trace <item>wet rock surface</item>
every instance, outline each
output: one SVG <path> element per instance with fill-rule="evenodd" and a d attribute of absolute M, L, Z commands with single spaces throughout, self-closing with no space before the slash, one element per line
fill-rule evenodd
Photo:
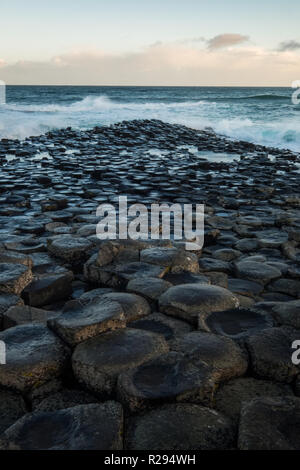
<path fill-rule="evenodd" d="M 101 404 L 91 405 L 89 400 L 115 399 L 117 390 L 126 410 L 124 443 L 130 449 L 151 449 L 182 450 L 237 448 L 237 422 L 241 420 L 239 448 L 261 448 L 260 427 L 269 434 L 268 448 L 300 448 L 288 429 L 297 427 L 297 404 L 289 393 L 299 394 L 299 366 L 292 363 L 292 342 L 299 340 L 300 234 L 299 153 L 231 140 L 208 131 L 199 131 L 154 120 L 126 122 L 85 131 L 62 129 L 22 141 L 3 139 L 0 144 L 0 340 L 6 343 L 6 364 L 0 364 L 0 392 L 7 414 L 3 415 L 0 404 L 0 430 L 17 422 L 1 440 L 5 448 L 77 448 L 122 449 L 124 440 L 120 436 L 123 424 L 118 403 L 113 405 L 114 413 Z M 205 204 L 204 246 L 186 252 L 184 240 L 99 240 L 96 235 L 97 208 L 101 203 L 117 204 L 119 195 L 127 195 L 128 204 L 143 203 L 149 210 L 152 203 Z M 204 389 L 196 370 L 202 369 L 215 385 L 209 401 L 203 392 L 200 405 L 196 403 Z M 266 403 L 276 394 L 285 397 L 286 405 Z M 44 435 L 50 421 L 58 431 Z M 160 400 L 173 402 L 178 399 L 187 403 L 161 405 Z M 263 404 L 250 406 L 256 396 Z M 88 406 L 97 406 L 94 417 Z M 69 346 L 73 349 L 72 371 Z M 80 436 L 73 426 L 76 419 Z M 72 431 L 67 435 L 68 422 Z M 29 407 L 23 408 L 23 399 Z"/>
<path fill-rule="evenodd" d="M 292 347 L 294 341 L 298 340 L 299 334 L 296 330 L 286 327 L 279 328 L 270 328 L 248 338 L 246 344 L 250 355 L 251 365 L 256 376 L 281 382 L 291 383 L 299 372 L 299 368 L 293 364 L 292 359 L 293 350 Z"/>
<path fill-rule="evenodd" d="M 299 450 L 299 434 L 298 430 L 300 425 L 300 399 L 291 397 L 268 398 L 266 397 L 256 399 L 245 405 L 242 410 L 239 431 L 239 448 L 242 450 Z"/>
<path fill-rule="evenodd" d="M 241 408 L 252 400 L 261 397 L 280 397 L 284 398 L 289 396 L 293 396 L 293 390 L 289 385 L 280 383 L 257 379 L 252 377 L 244 377 L 231 380 L 228 382 L 223 384 L 216 393 L 214 401 L 215 403 L 215 409 L 227 416 L 237 425 L 238 425 L 240 417 Z"/>
<path fill-rule="evenodd" d="M 10 391 L 4 390 L 0 390 L 0 435 L 8 428 L 16 422 L 20 418 L 27 413 L 27 408 L 24 400 L 20 394 L 14 393 Z"/>
<path fill-rule="evenodd" d="M 168 347 L 164 338 L 160 335 L 141 330 L 125 328 L 127 329 L 104 334 L 91 339 L 77 346 L 73 354 L 72 361 L 74 374 L 80 383 L 89 390 L 103 396 L 110 395 L 113 391 L 118 377 L 122 372 L 137 366 L 147 361 L 168 351 Z"/>
<path fill-rule="evenodd" d="M 204 363 L 195 358 L 184 356 L 183 354 L 175 352 L 170 352 L 140 366 L 120 375 L 118 381 L 117 388 L 118 386 L 117 395 L 119 400 L 132 412 L 139 411 L 145 408 L 166 402 L 171 402 L 210 403 L 212 399 L 215 384 L 213 375 L 211 369 Z"/>
<path fill-rule="evenodd" d="M 128 449 L 133 450 L 143 450 L 147 449 L 160 450 L 220 450 L 232 448 L 234 441 L 234 431 L 230 421 L 221 414 L 213 410 L 198 405 L 188 404 L 171 404 L 158 408 L 132 420 L 129 426 L 125 441 Z"/>
<path fill-rule="evenodd" d="M 216 335 L 199 332 L 191 332 L 175 340 L 171 344 L 171 348 L 177 351 L 179 351 L 190 357 L 204 362 L 210 366 L 212 370 L 215 382 L 220 382 L 228 380 L 231 378 L 244 375 L 248 367 L 248 360 L 247 356 L 234 341 L 228 338 Z"/>
<path fill-rule="evenodd" d="M 252 309 L 239 308 L 235 309 L 229 309 L 224 311 L 207 313 L 205 314 L 200 314 L 198 318 L 198 328 L 201 330 L 225 336 L 237 340 L 241 340 L 260 331 L 273 326 L 273 318 L 267 313 L 262 313 Z"/>
<path fill-rule="evenodd" d="M 222 311 L 239 305 L 238 299 L 229 291 L 220 287 L 201 284 L 185 284 L 187 285 L 176 286 L 169 289 L 159 298 L 159 307 L 161 311 L 169 315 L 183 319 L 193 324 L 197 324 L 198 315 L 213 312 L 220 310 Z"/>
<path fill-rule="evenodd" d="M 80 300 L 71 301 L 67 303 L 61 315 L 54 319 L 48 320 L 48 326 L 61 338 L 70 346 L 73 347 L 77 344 L 107 331 L 114 330 L 120 328 L 125 328 L 126 324 L 125 316 L 122 308 L 120 304 L 106 299 L 97 298 L 84 305 Z"/>
<path fill-rule="evenodd" d="M 62 375 L 68 363 L 68 352 L 63 344 L 46 326 L 38 324 L 30 324 L 9 328 L 0 334 L 0 340 L 4 342 L 6 346 L 6 364 L 0 365 L 0 386 L 23 392 L 27 392 L 34 387 L 43 384 L 52 379 Z"/>
<path fill-rule="evenodd" d="M 45 412 L 41 411 L 28 414 L 5 432 L 2 438 L 4 446 L 9 450 L 122 450 L 123 446 L 122 440 L 123 420 L 122 408 L 119 403 L 111 402 L 107 402 L 103 404 L 80 405 L 74 407 L 52 412 Z"/>

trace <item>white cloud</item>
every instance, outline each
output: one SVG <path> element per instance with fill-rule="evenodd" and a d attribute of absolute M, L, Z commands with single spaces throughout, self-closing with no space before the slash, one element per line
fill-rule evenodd
<path fill-rule="evenodd" d="M 37 62 L 22 61 L 12 64 L 2 64 L 0 78 L 11 84 L 45 84 L 96 85 L 197 85 L 217 86 L 228 85 L 238 85 L 289 86 L 293 80 L 300 79 L 300 54 L 296 51 L 283 52 L 279 51 L 269 51 L 259 47 L 248 45 L 237 45 L 233 47 L 227 43 L 227 47 L 210 49 L 198 43 L 187 43 L 183 42 L 165 43 L 158 42 L 139 52 L 124 54 L 109 54 L 102 51 L 92 50 L 78 50 L 53 57 L 51 61 Z"/>

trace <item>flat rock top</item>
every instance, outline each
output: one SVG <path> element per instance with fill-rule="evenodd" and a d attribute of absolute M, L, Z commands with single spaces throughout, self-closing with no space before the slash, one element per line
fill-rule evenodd
<path fill-rule="evenodd" d="M 189 357 L 185 357 L 182 353 L 170 352 L 144 364 L 120 376 L 118 382 L 118 387 L 121 392 L 124 400 L 133 398 L 133 402 L 136 399 L 162 400 L 163 399 L 182 401 L 188 401 L 189 395 L 199 402 L 208 401 L 213 391 L 214 383 L 212 380 L 210 368 L 206 364 Z"/>
<path fill-rule="evenodd" d="M 180 286 L 175 286 L 169 289 L 160 297 L 159 302 L 160 310 L 168 314 L 174 314 L 179 316 L 186 317 L 185 313 L 193 316 L 202 313 L 207 313 L 214 311 L 224 310 L 238 306 L 240 301 L 229 291 L 221 287 L 204 284 L 185 284 Z"/>
<path fill-rule="evenodd" d="M 14 366 L 20 366 L 27 364 L 29 360 L 32 365 L 38 362 L 46 355 L 54 359 L 57 355 L 57 351 L 63 350 L 63 346 L 61 342 L 46 326 L 37 324 L 30 324 L 28 325 L 23 325 L 10 328 L 1 333 L 0 334 L 0 339 L 5 342 L 7 349 L 7 363 L 5 367 Z"/>
<path fill-rule="evenodd" d="M 65 307 L 62 315 L 59 316 L 54 322 L 63 327 L 75 327 L 88 325 L 99 322 L 103 322 L 112 318 L 117 318 L 124 317 L 123 309 L 119 303 L 108 299 L 100 298 L 96 298 L 85 304 L 83 304 L 79 301 L 70 301 Z"/>
<path fill-rule="evenodd" d="M 13 281 L 17 279 L 28 271 L 28 267 L 22 264 L 12 263 L 0 263 L 0 284 L 4 284 L 7 282 Z"/>
<path fill-rule="evenodd" d="M 91 247 L 91 242 L 85 238 L 79 237 L 74 237 L 66 235 L 64 236 L 59 236 L 53 240 L 51 244 L 50 245 L 52 251 L 56 250 L 67 250 L 65 251 L 82 250 L 87 249 Z"/>
<path fill-rule="evenodd" d="M 295 397 L 276 397 L 274 398 L 266 397 L 254 399 L 254 400 L 244 405 L 241 414 L 239 433 L 239 448 L 242 450 L 299 450 L 300 446 L 300 437 L 299 433 L 300 425 L 300 399 Z"/>
<path fill-rule="evenodd" d="M 13 327 L 0 333 L 0 340 L 4 341 L 6 345 L 6 364 L 0 367 L 0 385 L 21 391 L 25 391 L 35 386 L 40 385 L 47 381 L 60 375 L 66 366 L 68 359 L 68 351 L 62 342 L 46 327 L 40 324 L 31 324 Z"/>
<path fill-rule="evenodd" d="M 213 369 L 216 380 L 227 380 L 233 377 L 241 376 L 247 371 L 248 363 L 246 356 L 235 342 L 228 338 L 218 335 L 195 331 L 194 331 L 176 339 L 171 344 L 172 349 L 183 353 L 206 363 Z"/>
<path fill-rule="evenodd" d="M 112 374 L 135 366 L 160 353 L 166 352 L 168 349 L 166 342 L 162 336 L 142 330 L 132 329 L 125 329 L 107 333 L 88 340 L 76 347 L 73 356 L 73 362 L 78 363 L 78 366 L 83 365 L 94 368 L 102 373 L 108 373 Z"/>
<path fill-rule="evenodd" d="M 0 314 L 1 314 L 8 310 L 10 307 L 22 304 L 23 302 L 17 295 L 5 293 L 0 293 Z"/>
<path fill-rule="evenodd" d="M 50 412 L 36 412 L 26 415 L 6 431 L 3 436 L 4 444 L 9 449 L 32 450 L 122 450 L 123 446 L 122 441 L 123 415 L 121 405 L 115 402 L 108 402 L 101 404 L 93 404 L 74 406 L 76 407 Z"/>
<path fill-rule="evenodd" d="M 276 279 L 281 277 L 281 271 L 274 267 L 262 262 L 250 261 L 241 261 L 237 262 L 235 266 L 237 275 L 242 278 L 254 281 L 258 281 L 264 283 L 270 282 L 271 280 Z"/>
<path fill-rule="evenodd" d="M 215 450 L 228 449 L 233 445 L 234 437 L 234 433 L 231 423 L 222 415 L 214 410 L 193 404 L 172 404 L 162 406 L 143 415 L 131 420 L 126 437 L 127 448 L 131 450 L 142 450 L 146 449 L 157 450 Z"/>
<path fill-rule="evenodd" d="M 233 339 L 245 338 L 258 332 L 264 329 L 272 327 L 274 324 L 271 316 L 267 314 L 262 314 L 254 310 L 242 308 L 235 309 L 231 309 L 221 312 L 213 312 L 208 314 L 204 317 L 199 316 L 199 328 L 209 331 L 218 335 L 223 335 Z"/>

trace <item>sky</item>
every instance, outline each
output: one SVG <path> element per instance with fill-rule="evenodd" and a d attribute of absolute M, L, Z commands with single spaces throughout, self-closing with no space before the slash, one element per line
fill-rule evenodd
<path fill-rule="evenodd" d="M 214 0 L 80 0 L 10 0 L 0 5 L 0 79 L 8 84 L 111 85 L 261 86 L 290 86 L 293 81 L 300 80 L 300 2 L 296 0 Z"/>

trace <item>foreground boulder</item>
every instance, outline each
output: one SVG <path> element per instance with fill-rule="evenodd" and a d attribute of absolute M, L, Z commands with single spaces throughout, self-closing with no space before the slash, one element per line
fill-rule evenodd
<path fill-rule="evenodd" d="M 300 436 L 298 430 L 300 427 L 300 399 L 295 397 L 281 397 L 273 398 L 265 397 L 256 399 L 247 404 L 242 408 L 240 423 L 238 444 L 240 450 L 300 450 Z"/>
<path fill-rule="evenodd" d="M 143 363 L 155 357 L 168 351 L 168 347 L 164 338 L 159 335 L 145 331 L 127 328 L 118 331 L 110 332 L 104 334 L 88 340 L 78 345 L 75 349 L 72 359 L 73 369 L 75 376 L 80 383 L 88 389 L 102 396 L 106 396 L 111 394 L 115 386 L 119 374 Z"/>
<path fill-rule="evenodd" d="M 293 396 L 292 388 L 288 385 L 264 380 L 259 380 L 252 377 L 244 377 L 231 380 L 220 387 L 215 394 L 215 408 L 220 412 L 227 416 L 236 424 L 238 424 L 242 405 L 247 403 L 256 398 L 263 397 L 280 397 Z"/>
<path fill-rule="evenodd" d="M 61 259 L 72 264 L 82 261 L 86 260 L 93 245 L 91 241 L 85 238 L 78 237 L 74 237 L 67 235 L 61 235 L 63 236 L 58 236 L 51 240 L 48 240 L 48 249 L 49 253 L 56 257 Z"/>
<path fill-rule="evenodd" d="M 35 307 L 41 307 L 69 297 L 72 292 L 72 286 L 73 274 L 70 270 L 63 273 L 53 274 L 45 274 L 40 276 L 27 286 L 22 295 L 26 303 Z"/>
<path fill-rule="evenodd" d="M 151 248 L 141 251 L 140 256 L 140 260 L 143 262 L 157 265 L 161 266 L 168 267 L 171 272 L 188 271 L 188 272 L 197 273 L 199 272 L 199 265 L 197 256 L 193 253 L 175 248 L 161 247 L 157 247 L 155 248 Z"/>
<path fill-rule="evenodd" d="M 124 312 L 125 318 L 127 323 L 137 320 L 146 316 L 151 313 L 151 309 L 146 299 L 138 295 L 132 293 L 116 292 L 104 294 L 103 299 L 112 301 L 117 302 L 122 306 Z"/>
<path fill-rule="evenodd" d="M 54 312 L 36 308 L 30 306 L 24 305 L 10 307 L 3 315 L 3 329 L 7 329 L 15 326 L 33 323 L 41 323 L 45 325 L 47 324 L 48 319 L 52 318 L 58 315 L 58 314 Z"/>
<path fill-rule="evenodd" d="M 284 327 L 279 328 L 270 328 L 248 338 L 246 342 L 247 348 L 249 352 L 253 371 L 256 376 L 280 382 L 290 383 L 299 372 L 299 367 L 293 364 L 292 359 L 293 350 L 292 345 L 295 340 L 299 340 L 299 333 L 295 329 Z"/>
<path fill-rule="evenodd" d="M 300 300 L 294 300 L 296 301 L 274 303 L 271 309 L 272 314 L 278 324 L 292 327 L 300 330 Z"/>
<path fill-rule="evenodd" d="M 23 264 L 11 263 L 0 263 L 0 292 L 19 295 L 24 289 L 31 281 L 33 276 L 31 271 L 28 266 Z"/>
<path fill-rule="evenodd" d="M 26 405 L 21 395 L 10 391 L 4 390 L 0 390 L 0 435 L 9 427 L 13 424 L 27 412 Z"/>
<path fill-rule="evenodd" d="M 10 308 L 14 306 L 19 306 L 23 304 L 23 300 L 19 297 L 17 295 L 11 294 L 0 293 L 0 331 L 2 328 L 3 314 Z"/>
<path fill-rule="evenodd" d="M 79 300 L 71 301 L 66 304 L 61 315 L 54 319 L 48 320 L 48 326 L 67 343 L 73 347 L 77 344 L 107 331 L 121 328 L 125 328 L 126 324 L 125 316 L 122 308 L 119 303 L 99 297 L 89 302 L 85 305 Z"/>
<path fill-rule="evenodd" d="M 68 363 L 68 352 L 62 342 L 45 326 L 38 324 L 17 326 L 0 333 L 0 340 L 5 342 L 6 346 L 6 364 L 0 366 L 0 386 L 10 388 L 24 393 L 28 392 L 33 388 L 41 385 L 53 379 L 62 375 Z"/>
<path fill-rule="evenodd" d="M 185 357 L 182 353 L 170 352 L 120 375 L 118 381 L 118 390 L 117 394 L 119 399 L 130 411 L 134 412 L 154 405 L 172 401 L 181 402 L 206 403 L 211 403 L 215 385 L 211 369 L 204 363 L 189 357 Z"/>
<path fill-rule="evenodd" d="M 132 279 L 128 284 L 126 290 L 135 294 L 142 295 L 146 299 L 151 302 L 157 301 L 160 296 L 168 289 L 173 286 L 171 283 L 163 279 L 158 278 L 142 277 L 143 278 Z"/>
<path fill-rule="evenodd" d="M 130 280 L 143 277 L 149 277 L 162 278 L 168 270 L 168 268 L 151 264 L 138 261 L 129 262 L 125 262 L 117 264 L 115 263 L 100 265 L 97 259 L 97 255 L 93 255 L 84 265 L 84 274 L 86 279 L 90 282 L 113 288 L 126 288 L 126 286 Z"/>
<path fill-rule="evenodd" d="M 200 314 L 198 318 L 198 328 L 202 330 L 231 338 L 235 340 L 243 340 L 249 336 L 255 334 L 260 331 L 273 326 L 274 324 L 272 316 L 266 313 L 262 313 L 251 309 L 239 308 L 216 312 L 212 312 L 205 314 Z"/>
<path fill-rule="evenodd" d="M 229 449 L 234 446 L 234 430 L 230 421 L 221 414 L 213 410 L 194 404 L 169 404 L 155 409 L 143 415 L 130 420 L 128 429 L 125 440 L 126 448 L 132 450 L 182 450 L 186 451 L 193 450 L 218 450 Z"/>
<path fill-rule="evenodd" d="M 122 450 L 123 415 L 121 405 L 114 402 L 107 402 L 102 404 L 97 404 L 81 405 L 70 408 L 52 412 L 36 412 L 26 415 L 6 431 L 2 437 L 2 448 L 14 450 Z"/>
<path fill-rule="evenodd" d="M 154 312 L 154 313 L 131 323 L 129 327 L 145 330 L 163 335 L 167 341 L 172 340 L 176 337 L 184 335 L 192 330 L 192 326 L 188 323 L 168 316 L 158 312 Z"/>
<path fill-rule="evenodd" d="M 172 348 L 193 358 L 204 362 L 210 366 L 212 370 L 212 376 L 216 382 L 224 381 L 236 377 L 243 375 L 247 371 L 248 365 L 247 356 L 235 342 L 228 338 L 212 334 L 194 331 L 180 337 L 173 341 L 171 346 Z"/>
<path fill-rule="evenodd" d="M 159 299 L 159 307 L 160 311 L 169 315 L 188 321 L 193 324 L 197 324 L 198 316 L 200 314 L 204 314 L 216 311 L 221 311 L 239 306 L 239 300 L 229 291 L 220 287 L 203 284 L 185 284 L 180 286 L 175 286 L 167 290 Z"/>
<path fill-rule="evenodd" d="M 74 407 L 80 405 L 86 404 L 97 403 L 98 401 L 94 396 L 87 392 L 80 390 L 74 390 L 64 389 L 60 391 L 50 395 L 42 400 L 34 407 L 34 411 L 54 411 Z"/>
<path fill-rule="evenodd" d="M 235 264 L 235 269 L 237 277 L 248 280 L 257 282 L 261 282 L 262 284 L 266 284 L 273 280 L 281 277 L 281 271 L 274 267 L 262 262 L 250 261 L 241 261 Z"/>

